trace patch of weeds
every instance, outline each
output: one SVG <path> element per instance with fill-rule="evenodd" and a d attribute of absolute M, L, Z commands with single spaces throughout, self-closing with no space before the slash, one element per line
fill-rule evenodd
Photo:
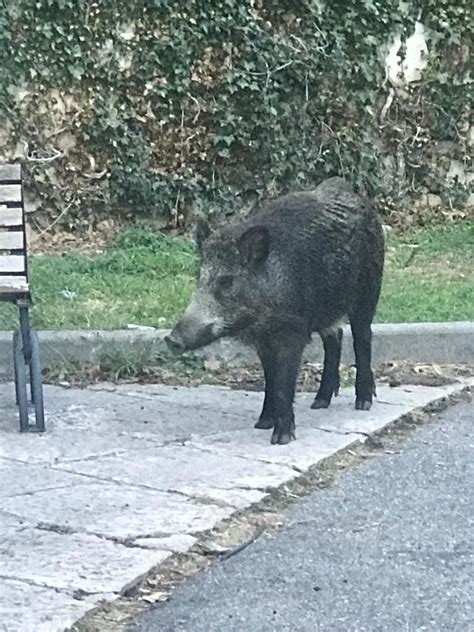
<path fill-rule="evenodd" d="M 129 353 L 126 348 L 115 345 L 100 354 L 96 362 L 90 363 L 63 363 L 46 372 L 46 381 L 67 385 L 86 386 L 92 383 L 103 382 L 130 382 L 174 384 L 192 384 L 203 383 L 206 372 L 206 361 L 201 357 L 192 353 L 186 353 L 179 356 L 164 352 L 156 352 L 151 344 L 141 344 L 138 349 L 134 349 L 133 353 Z"/>
<path fill-rule="evenodd" d="M 263 371 L 260 366 L 236 368 L 228 367 L 213 358 L 204 358 L 196 354 L 188 353 L 178 356 L 164 352 L 156 353 L 145 347 L 132 360 L 122 348 L 111 348 L 101 355 L 97 362 L 80 365 L 76 363 L 64 363 L 54 369 L 47 371 L 46 376 L 47 381 L 64 385 L 86 386 L 93 383 L 103 382 L 126 383 L 146 383 L 193 386 L 206 385 L 225 386 L 234 390 L 241 390 L 263 392 L 265 388 Z M 298 392 L 316 392 L 319 387 L 322 371 L 322 365 L 317 363 L 304 363 L 299 374 L 297 388 Z M 340 384 L 341 388 L 353 385 L 355 374 L 353 366 L 340 365 Z"/>

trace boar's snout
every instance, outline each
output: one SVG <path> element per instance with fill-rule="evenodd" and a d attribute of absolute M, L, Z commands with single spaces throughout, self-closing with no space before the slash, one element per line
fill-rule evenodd
<path fill-rule="evenodd" d="M 209 322 L 205 323 L 189 319 L 182 318 L 175 326 L 169 335 L 165 337 L 165 341 L 169 349 L 175 352 L 181 352 L 196 349 L 208 345 L 222 335 L 222 328 L 218 322 Z"/>
<path fill-rule="evenodd" d="M 175 325 L 170 334 L 166 337 L 166 342 L 169 348 L 179 352 L 193 350 L 207 345 L 226 334 L 226 329 L 224 321 L 219 313 L 219 306 L 208 292 L 205 292 L 198 289 L 195 293 L 190 303 L 184 313 Z"/>

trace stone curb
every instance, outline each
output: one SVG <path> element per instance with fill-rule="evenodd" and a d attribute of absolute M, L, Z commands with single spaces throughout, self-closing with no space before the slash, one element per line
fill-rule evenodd
<path fill-rule="evenodd" d="M 379 324 L 373 326 L 373 361 L 375 365 L 390 361 L 411 361 L 425 363 L 450 364 L 474 363 L 474 321 L 464 322 L 400 324 Z M 68 363 L 81 364 L 95 364 L 105 357 L 120 356 L 132 364 L 152 365 L 156 360 L 157 354 L 165 352 L 166 346 L 163 339 L 168 330 L 138 330 L 109 331 L 81 330 L 43 331 L 39 332 L 43 368 L 53 369 Z M 233 339 L 223 339 L 197 352 L 198 356 L 207 358 L 212 357 L 229 367 L 244 367 L 258 364 L 258 358 L 252 349 Z M 13 374 L 12 359 L 12 332 L 0 332 L 0 379 L 11 379 Z M 322 347 L 318 338 L 314 336 L 313 342 L 306 348 L 305 357 L 308 362 L 322 362 Z M 349 328 L 345 326 L 342 360 L 345 364 L 353 362 L 352 342 Z"/>

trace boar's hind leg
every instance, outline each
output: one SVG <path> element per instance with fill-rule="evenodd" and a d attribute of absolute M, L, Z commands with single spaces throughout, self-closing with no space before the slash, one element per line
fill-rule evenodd
<path fill-rule="evenodd" d="M 331 401 L 333 395 L 337 396 L 339 391 L 340 382 L 339 381 L 339 370 L 342 342 L 342 327 L 332 330 L 326 330 L 320 333 L 323 342 L 324 350 L 324 363 L 323 372 L 319 389 L 311 408 L 316 409 L 327 408 Z"/>
<path fill-rule="evenodd" d="M 271 440 L 271 444 L 286 444 L 295 438 L 295 428 L 293 406 L 297 377 L 301 361 L 302 353 L 306 340 L 302 337 L 280 335 L 273 337 L 260 345 L 258 350 L 264 370 L 266 382 L 264 406 L 259 420 L 256 425 L 257 428 L 274 428 Z"/>
<path fill-rule="evenodd" d="M 357 313 L 350 316 L 350 320 L 356 364 L 356 401 L 355 408 L 358 410 L 368 410 L 371 408 L 373 395 L 375 394 L 375 384 L 371 366 L 371 343 L 372 339 L 371 324 L 371 319 L 364 315 Z"/>

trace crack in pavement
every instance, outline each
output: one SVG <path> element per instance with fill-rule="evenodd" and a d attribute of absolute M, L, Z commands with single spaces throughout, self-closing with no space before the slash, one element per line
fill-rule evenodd
<path fill-rule="evenodd" d="M 321 426 L 315 426 L 314 429 L 331 434 L 334 434 L 343 436 L 347 436 L 352 434 L 359 435 L 366 437 L 369 437 L 372 433 L 359 430 L 352 429 L 348 430 L 341 430 L 334 428 L 329 428 Z"/>
<path fill-rule="evenodd" d="M 157 491 L 164 491 L 165 493 L 169 493 L 176 494 L 195 501 L 198 503 L 205 505 L 212 505 L 217 506 L 224 509 L 231 509 L 235 510 L 238 508 L 234 505 L 218 499 L 214 499 L 208 496 L 199 494 L 195 494 L 184 492 L 176 489 L 172 489 L 161 490 L 161 489 Z M 213 488 L 216 489 L 224 489 L 222 488 Z"/>
<path fill-rule="evenodd" d="M 241 454 L 231 453 L 231 457 L 241 459 L 255 463 L 259 463 L 276 466 L 281 468 L 285 468 L 292 470 L 298 474 L 301 474 L 305 472 L 307 468 L 301 468 L 287 461 L 280 461 L 273 459 L 267 459 L 260 457 Z M 191 443 L 187 446 L 197 451 L 200 451 L 204 453 L 223 457 L 227 456 L 227 453 L 218 449 L 220 448 L 207 447 Z M 319 453 L 315 452 L 313 456 L 317 457 Z M 357 434 L 351 432 L 347 434 Z"/>
<path fill-rule="evenodd" d="M 377 399 L 377 403 L 393 406 L 399 407 L 401 408 L 404 406 L 401 404 L 399 404 L 395 402 L 391 402 Z M 411 391 L 404 391 L 407 392 L 413 392 Z"/>
<path fill-rule="evenodd" d="M 133 542 L 137 539 L 168 538 L 176 534 L 175 533 L 167 532 L 155 532 L 147 534 L 132 536 L 123 538 L 118 536 L 111 536 L 86 530 L 76 529 L 69 526 L 52 523 L 40 522 L 30 527 L 37 530 L 55 533 L 61 535 L 84 535 L 97 538 L 97 539 L 106 541 L 129 548 L 136 548 L 148 550 L 148 547 L 143 547 Z"/>
<path fill-rule="evenodd" d="M 55 467 L 51 470 L 64 473 L 68 473 L 90 479 L 93 481 L 111 483 L 123 487 L 133 487 L 150 491 L 167 494 L 173 494 L 181 496 L 194 501 L 199 504 L 212 505 L 224 508 L 238 509 L 233 505 L 217 499 L 213 499 L 204 495 L 196 495 L 188 493 L 176 489 L 162 488 L 138 483 L 116 480 L 118 479 L 97 476 L 92 474 L 83 473 L 73 470 L 63 469 L 60 467 Z M 36 490 L 35 492 L 31 492 L 31 495 L 43 490 Z"/>
<path fill-rule="evenodd" d="M 35 495 L 36 493 L 40 493 L 65 489 L 76 487 L 77 483 L 69 483 L 71 484 L 66 484 L 49 487 L 44 487 L 30 491 L 17 493 L 18 494 L 13 494 L 1 497 L 4 499 L 8 499 L 26 497 Z M 78 475 L 74 473 L 73 475 Z M 66 473 L 66 471 L 63 472 Z"/>
<path fill-rule="evenodd" d="M 80 599 L 88 596 L 101 595 L 105 594 L 104 591 L 89 591 L 81 588 L 72 590 L 70 589 L 62 588 L 40 581 L 13 575 L 0 574 L 0 579 L 7 581 L 14 581 L 26 584 L 30 586 L 52 590 L 59 593 L 70 595 L 75 599 Z M 108 591 L 107 594 L 119 595 L 120 593 L 116 591 Z"/>
<path fill-rule="evenodd" d="M 207 405 L 201 406 L 194 404 L 181 403 L 178 405 L 169 401 L 167 403 L 165 400 L 171 396 L 167 395 L 158 394 L 154 395 L 149 395 L 138 393 L 123 393 L 117 392 L 113 394 L 121 397 L 149 401 L 158 401 L 162 404 L 169 404 L 171 411 L 169 412 L 175 412 L 176 409 L 185 409 L 194 411 L 199 410 L 203 412 L 217 413 L 223 416 L 234 416 L 244 418 L 248 418 L 250 413 L 242 413 L 234 411 L 227 411 Z"/>
<path fill-rule="evenodd" d="M 34 461 L 4 456 L 0 456 L 0 461 L 3 460 L 10 463 L 29 466 L 36 466 L 45 469 L 52 469 L 59 465 L 79 462 L 82 461 L 93 461 L 104 457 L 115 456 L 120 456 L 129 452 L 139 452 L 143 450 L 143 445 L 135 448 L 128 447 L 123 449 L 100 453 L 90 455 L 72 459 L 56 460 L 52 462 L 46 461 Z M 125 435 L 133 440 L 142 440 L 146 438 L 132 435 L 130 433 Z M 159 445 L 165 445 L 161 441 Z M 96 436 L 103 436 L 99 434 Z"/>
<path fill-rule="evenodd" d="M 26 464 L 31 465 L 31 462 L 21 460 L 16 458 L 4 456 L 0 456 L 0 461 L 6 461 L 7 463 L 20 464 Z"/>
<path fill-rule="evenodd" d="M 64 464 L 75 463 L 83 461 L 93 461 L 97 460 L 101 458 L 108 457 L 121 456 L 130 452 L 140 452 L 143 450 L 143 446 L 138 447 L 129 447 L 108 452 L 94 454 L 78 458 L 71 459 L 67 459 L 50 464 L 49 463 L 49 467 L 54 467 L 58 465 Z M 138 437 L 131 434 L 125 433 L 124 437 L 126 436 L 134 441 L 142 440 L 144 437 Z"/>
<path fill-rule="evenodd" d="M 286 461 L 279 461 L 267 459 L 260 457 L 246 455 L 240 454 L 232 454 L 232 456 L 238 458 L 252 462 L 259 463 L 276 466 L 283 469 L 287 468 L 299 474 L 304 472 L 306 470 Z M 224 454 L 218 451 L 208 450 L 208 452 L 219 456 L 225 456 Z M 202 450 L 206 451 L 203 447 Z"/>
<path fill-rule="evenodd" d="M 23 522 L 32 527 L 34 527 L 34 523 L 28 518 L 10 511 L 5 510 L 1 508 L 0 509 L 0 515 L 2 515 L 6 517 L 11 518 L 20 522 L 23 523 Z"/>

